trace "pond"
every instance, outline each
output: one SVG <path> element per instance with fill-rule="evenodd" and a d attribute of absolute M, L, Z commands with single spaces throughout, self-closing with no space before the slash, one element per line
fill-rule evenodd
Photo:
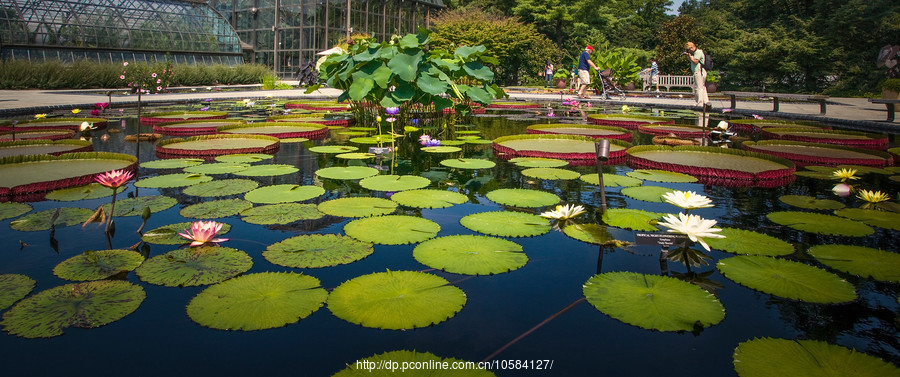
<path fill-rule="evenodd" d="M 330 376 L 366 357 L 395 350 L 413 350 L 466 361 L 490 361 L 496 375 L 575 376 L 736 375 L 733 355 L 739 343 L 759 338 L 815 340 L 854 349 L 895 364 L 900 363 L 900 342 L 897 317 L 900 284 L 861 277 L 827 266 L 806 252 L 813 245 L 845 244 L 897 252 L 898 231 L 875 226 L 864 236 L 820 234 L 777 224 L 766 216 L 774 212 L 801 211 L 829 214 L 833 211 L 800 209 L 779 199 L 789 194 L 833 200 L 851 209 L 863 205 L 859 198 L 833 195 L 834 180 L 814 178 L 809 174 L 769 188 L 643 180 L 643 185 L 695 192 L 709 197 L 715 206 L 690 211 L 723 227 L 762 233 L 790 243 L 794 251 L 778 258 L 821 268 L 851 283 L 859 298 L 836 304 L 804 302 L 748 288 L 724 276 L 716 264 L 736 254 L 712 248 L 703 264 L 688 268 L 677 260 L 661 258 L 661 246 L 634 244 L 637 231 L 618 227 L 604 228 L 610 238 L 624 242 L 599 245 L 574 239 L 562 231 L 566 223 L 535 236 L 501 238 L 519 244 L 528 261 L 508 272 L 474 275 L 445 272 L 419 262 L 412 254 L 420 241 L 397 245 L 376 243 L 371 254 L 351 263 L 318 268 L 289 268 L 270 262 L 263 254 L 269 246 L 299 235 L 345 234 L 345 227 L 359 218 L 322 215 L 281 224 L 259 225 L 233 214 L 213 219 L 231 226 L 221 246 L 245 251 L 253 264 L 242 277 L 265 272 L 292 272 L 314 277 L 328 293 L 357 277 L 415 271 L 442 278 L 465 295 L 462 307 L 414 329 L 381 329 L 349 322 L 332 312 L 332 301 L 293 324 L 256 331 L 228 331 L 204 327 L 191 319 L 189 304 L 210 285 L 171 287 L 148 283 L 134 272 L 119 274 L 109 279 L 127 281 L 142 288 L 147 296 L 133 312 L 109 324 L 90 329 L 66 328 L 62 335 L 41 339 L 24 339 L 11 334 L 0 336 L 6 375 L 45 375 L 93 369 L 145 375 L 269 375 Z M 427 188 L 464 194 L 463 203 L 432 209 L 400 205 L 393 214 L 430 220 L 439 226 L 438 237 L 481 234 L 460 223 L 464 217 L 485 212 L 506 210 L 537 215 L 556 205 L 514 208 L 488 199 L 488 193 L 503 189 L 530 189 L 557 195 L 560 204 L 582 204 L 587 212 L 572 221 L 579 224 L 603 224 L 598 186 L 581 179 L 543 179 L 523 174 L 523 167 L 496 157 L 491 144 L 463 143 L 460 152 L 441 154 L 422 151 L 417 130 L 395 140 L 395 159 L 342 160 L 331 153 L 315 153 L 309 149 L 321 145 L 355 145 L 364 153 L 368 145 L 352 143 L 345 127 L 333 127 L 323 140 L 283 142 L 272 158 L 244 162 L 249 166 L 286 164 L 298 170 L 278 175 L 246 176 L 236 172 L 207 173 L 215 181 L 230 179 L 252 180 L 259 188 L 277 185 L 319 186 L 325 190 L 303 204 L 316 204 L 350 196 L 390 199 L 398 193 L 366 189 L 358 181 L 321 178 L 315 171 L 328 167 L 371 166 L 384 174 L 425 176 Z M 717 324 L 698 324 L 688 331 L 660 331 L 629 324 L 602 312 L 585 299 L 584 285 L 598 273 L 628 272 L 690 281 L 713 294 L 726 312 Z M 99 222 L 34 231 L 12 230 L 13 218 L 0 221 L 0 274 L 23 274 L 37 281 L 32 294 L 73 282 L 54 275 L 54 266 L 87 250 L 135 249 L 148 258 L 165 254 L 181 246 L 141 242 L 141 215 L 115 217 L 115 232 L 108 241 Z M 117 198 L 167 196 L 177 203 L 148 217 L 142 232 L 195 219 L 180 212 L 186 207 L 215 200 L 245 198 L 244 193 L 215 197 L 188 195 L 184 187 L 166 188 L 135 187 L 135 182 L 162 175 L 184 173 L 184 168 L 142 168 Z M 492 140 L 502 136 L 524 134 L 529 124 L 575 122 L 576 118 L 549 118 L 532 110 L 490 111 L 473 119 L 473 127 L 457 128 L 456 137 L 467 135 Z M 93 150 L 136 155 L 138 144 L 123 139 L 137 132 L 137 119 L 111 120 L 107 129 L 93 132 Z M 646 201 L 622 187 L 606 187 L 607 208 L 676 214 L 681 209 L 660 200 Z M 894 172 L 860 174 L 856 185 L 896 194 L 900 185 Z M 32 213 L 62 207 L 93 209 L 110 202 L 109 196 L 95 199 L 30 202 Z M 495 162 L 495 167 L 471 169 L 441 165 L 447 160 L 483 159 Z M 624 176 L 635 171 L 621 160 L 602 166 L 604 174 Z M 158 161 L 154 142 L 140 142 L 139 162 Z M 596 178 L 597 166 L 573 164 L 562 168 Z M 403 223 L 365 237 L 402 237 Z M 421 304 L 421 312 L 444 306 L 456 295 Z M 674 112 L 678 125 L 694 125 L 695 114 Z M 657 309 L 625 308 L 641 317 L 652 317 Z M 634 131 L 633 144 L 649 144 L 651 136 Z M 363 284 L 359 297 L 379 294 L 376 287 Z M 385 317 L 404 309 L 382 306 L 386 310 Z M 514 219 L 497 230 L 517 228 Z M 384 321 L 415 321 L 414 315 Z M 423 130 L 436 138 L 446 138 L 436 130 Z M 617 109 L 594 109 L 590 111 L 615 113 Z M 650 116 L 660 112 L 643 109 Z"/>

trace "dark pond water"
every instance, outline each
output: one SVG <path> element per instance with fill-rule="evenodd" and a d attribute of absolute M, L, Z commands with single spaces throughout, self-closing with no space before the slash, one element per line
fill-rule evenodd
<path fill-rule="evenodd" d="M 271 264 L 260 255 L 269 245 L 299 234 L 340 232 L 349 219 L 331 217 L 276 226 L 248 225 L 235 216 L 218 220 L 233 225 L 225 245 L 251 254 L 254 264 L 249 273 L 292 270 L 316 277 L 329 290 L 354 277 L 387 270 L 426 271 L 444 277 L 467 294 L 466 306 L 457 315 L 437 325 L 406 331 L 380 330 L 357 326 L 336 317 L 325 307 L 297 323 L 281 328 L 248 332 L 219 331 L 199 326 L 186 315 L 185 306 L 206 287 L 170 288 L 143 283 L 132 272 L 123 278 L 146 289 L 147 297 L 138 310 L 120 320 L 95 329 L 68 329 L 64 335 L 48 339 L 26 340 L 7 334 L 0 336 L 3 376 L 118 374 L 143 376 L 180 375 L 258 375 L 329 376 L 364 357 L 389 351 L 407 349 L 478 362 L 508 345 L 495 360 L 552 360 L 552 370 L 496 370 L 498 376 L 578 376 L 735 376 L 731 355 L 738 343 L 761 337 L 819 340 L 852 348 L 899 364 L 900 350 L 897 310 L 900 285 L 871 281 L 835 271 L 856 286 L 860 299 L 845 305 L 819 305 L 784 299 L 743 287 L 722 276 L 713 265 L 730 254 L 713 250 L 711 265 L 693 269 L 721 287 L 713 291 L 727 311 L 724 321 L 695 333 L 656 332 L 629 325 L 607 316 L 583 300 L 582 285 L 597 272 L 630 271 L 647 274 L 685 274 L 685 266 L 676 262 L 660 263 L 658 247 L 605 248 L 581 242 L 555 230 L 538 237 L 511 239 L 523 246 L 529 260 L 525 266 L 509 273 L 474 277 L 434 271 L 412 259 L 414 245 L 394 246 L 376 245 L 374 254 L 353 264 L 317 269 L 291 269 Z M 598 222 L 598 187 L 579 181 L 543 181 L 522 176 L 521 169 L 500 160 L 494 169 L 473 171 L 444 168 L 437 163 L 444 157 L 418 152 L 414 136 L 400 141 L 400 161 L 393 172 L 405 175 L 437 170 L 449 173 L 446 179 L 430 187 L 458 191 L 468 196 L 470 202 L 444 209 L 416 210 L 402 207 L 398 212 L 431 219 L 441 225 L 439 236 L 476 233 L 458 224 L 464 215 L 503 208 L 484 197 L 487 192 L 499 188 L 531 188 L 557 193 L 564 203 L 584 204 L 589 210 L 581 222 Z M 854 238 L 809 235 L 768 221 L 764 214 L 778 210 L 794 210 L 776 199 L 783 194 L 830 196 L 831 182 L 800 178 L 789 186 L 774 188 L 740 188 L 648 182 L 657 185 L 709 195 L 717 206 L 693 212 L 727 226 L 759 231 L 793 243 L 798 251 L 787 258 L 822 267 L 804 252 L 809 245 L 836 243 L 853 244 L 897 251 L 897 233 L 878 228 L 873 236 Z M 6 219 L 0 223 L 0 274 L 22 273 L 38 281 L 34 293 L 68 283 L 52 274 L 54 265 L 84 251 L 108 249 L 99 226 L 59 228 L 55 234 L 59 250 L 53 250 L 48 232 L 16 232 Z M 283 144 L 273 160 L 261 162 L 291 164 L 301 169 L 297 174 L 253 179 L 263 185 L 287 183 L 324 185 L 328 192 L 318 201 L 351 195 L 372 195 L 355 183 L 320 182 L 313 173 L 318 168 L 346 163 L 308 151 L 308 146 L 343 142 L 347 138 L 334 131 L 325 141 Z M 130 183 L 124 195 L 167 195 L 177 198 L 179 205 L 152 215 L 145 229 L 186 221 L 177 211 L 199 200 L 174 189 L 136 189 Z M 485 139 L 524 132 L 526 125 L 549 121 L 513 114 L 517 121 L 501 117 L 479 117 L 474 120 Z M 676 213 L 676 206 L 632 200 L 612 187 L 606 191 L 609 207 Z M 140 217 L 117 217 L 113 248 L 127 248 L 139 242 Z M 111 134 L 108 142 L 94 136 L 95 150 L 134 154 L 136 145 L 122 141 L 123 135 L 135 133 L 133 118 L 122 133 Z M 35 211 L 66 205 L 94 209 L 109 198 L 72 202 L 32 202 Z M 489 145 L 464 147 L 464 157 L 494 159 Z M 140 162 L 157 159 L 152 143 L 141 143 Z M 150 245 L 149 256 L 164 254 L 177 246 Z M 613 229 L 612 234 L 619 240 L 633 241 L 632 231 Z M 140 178 L 181 171 L 140 169 Z M 603 167 L 607 173 L 624 174 L 632 169 L 621 165 Z M 899 184 L 877 177 L 888 192 L 896 193 Z M 593 166 L 570 168 L 585 174 L 597 173 Z M 843 200 L 852 207 L 860 204 L 853 198 Z"/>

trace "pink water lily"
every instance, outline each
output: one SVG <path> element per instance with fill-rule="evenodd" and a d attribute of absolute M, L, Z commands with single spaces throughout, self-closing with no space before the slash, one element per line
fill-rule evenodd
<path fill-rule="evenodd" d="M 120 187 L 123 185 L 133 177 L 133 173 L 131 171 L 123 170 L 115 170 L 100 174 L 95 177 L 95 181 L 100 184 L 106 187 L 115 189 Z"/>
<path fill-rule="evenodd" d="M 191 223 L 190 229 L 185 229 L 183 233 L 178 233 L 179 236 L 192 241 L 190 245 L 192 247 L 203 245 L 207 243 L 217 243 L 227 241 L 229 240 L 226 238 L 214 238 L 216 234 L 220 231 L 224 224 L 213 221 L 196 221 Z"/>

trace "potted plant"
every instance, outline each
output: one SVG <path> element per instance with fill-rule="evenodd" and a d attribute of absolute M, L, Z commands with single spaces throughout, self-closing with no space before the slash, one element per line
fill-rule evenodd
<path fill-rule="evenodd" d="M 569 71 L 564 68 L 558 68 L 553 75 L 553 81 L 558 89 L 562 89 L 566 87 L 569 76 Z"/>
<path fill-rule="evenodd" d="M 882 99 L 900 99 L 900 79 L 895 78 L 891 79 L 890 78 L 882 81 L 879 86 L 882 90 Z"/>
<path fill-rule="evenodd" d="M 706 80 L 707 93 L 715 93 L 718 88 L 718 84 L 721 79 L 721 75 L 719 71 L 715 70 L 708 72 Z"/>

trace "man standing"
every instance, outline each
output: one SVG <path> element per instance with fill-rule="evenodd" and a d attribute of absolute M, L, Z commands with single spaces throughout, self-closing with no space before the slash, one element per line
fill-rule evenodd
<path fill-rule="evenodd" d="M 655 84 L 656 87 L 656 92 L 659 93 L 659 80 L 658 75 L 659 73 L 657 61 L 653 58 L 650 58 L 650 64 L 651 62 L 650 71 L 650 91 Z"/>
<path fill-rule="evenodd" d="M 578 75 L 580 80 L 580 84 L 577 93 L 578 97 L 585 99 L 589 98 L 584 92 L 591 82 L 589 69 L 592 67 L 599 72 L 600 70 L 590 59 L 590 54 L 594 51 L 593 46 L 587 45 L 579 57 L 578 68 Z"/>
<path fill-rule="evenodd" d="M 687 42 L 685 46 L 686 51 L 682 53 L 687 56 L 691 62 L 690 67 L 695 83 L 695 88 L 696 101 L 695 106 L 701 107 L 706 106 L 710 103 L 705 86 L 705 82 L 707 75 L 707 71 L 702 67 L 705 62 L 705 55 L 703 51 L 698 49 L 693 42 Z"/>

